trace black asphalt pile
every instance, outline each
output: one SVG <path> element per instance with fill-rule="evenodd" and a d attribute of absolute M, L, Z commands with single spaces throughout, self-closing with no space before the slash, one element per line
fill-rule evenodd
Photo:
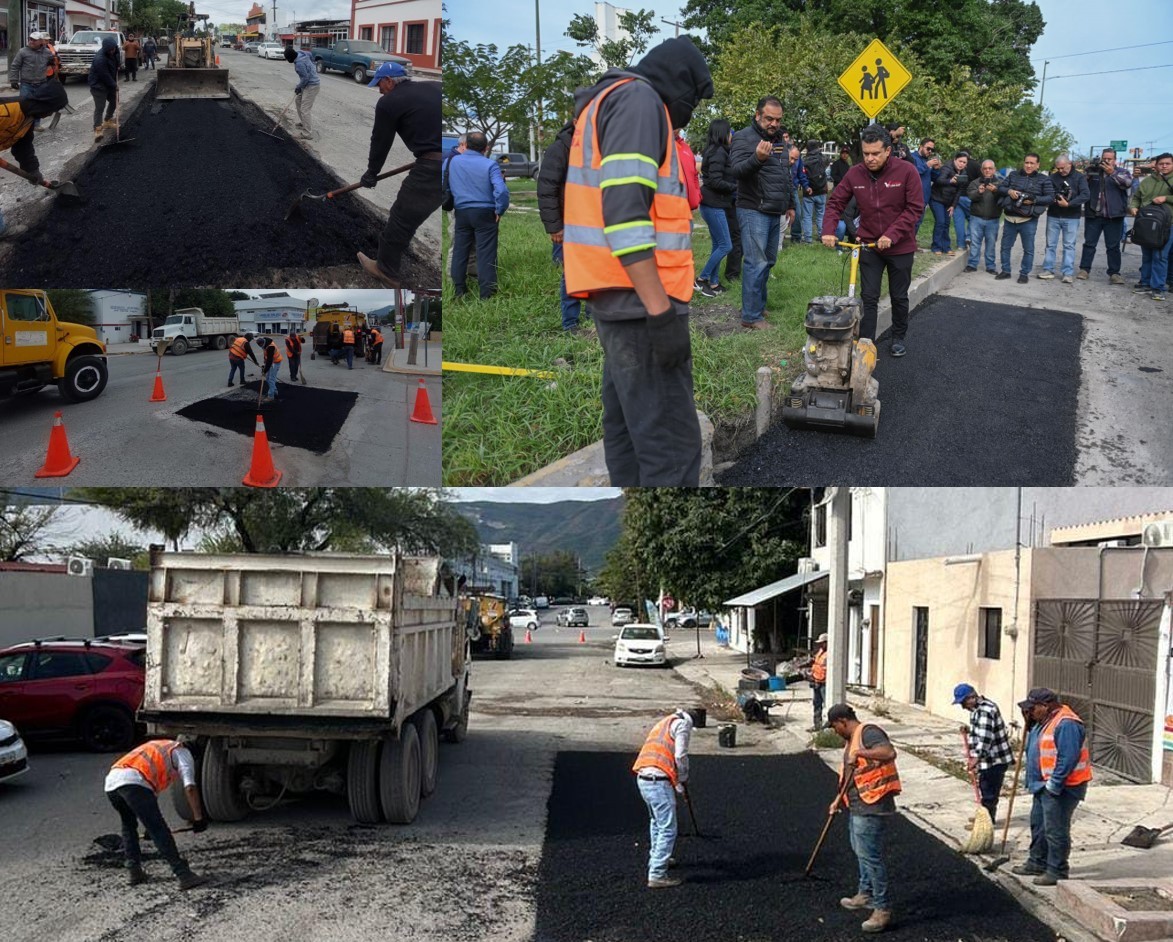
<path fill-rule="evenodd" d="M 773 942 L 780 939 L 858 942 L 865 913 L 840 909 L 838 899 L 856 892 L 858 869 L 849 848 L 845 817 L 835 822 L 808 881 L 801 876 L 836 790 L 834 776 L 816 756 L 693 757 L 690 789 L 702 837 L 682 836 L 676 844 L 677 874 L 686 881 L 681 887 L 659 890 L 646 889 L 648 816 L 630 770 L 633 754 L 563 752 L 557 756 L 543 854 L 538 874 L 535 942 Z M 1056 935 L 958 854 L 898 815 L 892 822 L 888 855 L 895 919 L 883 937 L 908 942 L 1053 942 Z M 683 801 L 677 803 L 682 835 L 692 835 L 687 811 Z"/>
<path fill-rule="evenodd" d="M 293 199 L 308 190 L 319 195 L 340 186 L 337 178 L 294 142 L 262 134 L 258 109 L 236 99 L 156 102 L 142 108 L 122 132 L 133 143 L 99 149 L 75 179 L 85 203 L 71 207 L 57 200 L 51 213 L 22 239 L 9 261 L 6 283 L 23 287 L 136 288 L 183 285 L 263 287 L 276 284 L 314 285 L 317 271 L 343 265 L 354 269 L 350 284 L 366 284 L 354 256 L 360 251 L 374 256 L 384 217 L 352 193 L 330 201 L 301 200 L 301 217 L 284 221 Z"/>
<path fill-rule="evenodd" d="M 357 393 L 282 383 L 278 384 L 278 402 L 263 402 L 261 410 L 268 439 L 272 443 L 305 449 L 320 454 L 327 452 L 346 420 L 358 397 Z M 255 381 L 224 395 L 201 400 L 178 411 L 179 416 L 250 437 L 255 435 L 258 387 Z"/>
<path fill-rule="evenodd" d="M 889 357 L 890 339 L 880 340 L 877 372 L 882 410 L 875 440 L 818 431 L 789 429 L 780 420 L 717 480 L 724 485 L 870 484 L 875 485 L 1071 485 L 1074 478 L 1082 321 L 1080 315 L 936 296 L 915 312 L 909 328 L 907 357 L 896 359 Z"/>

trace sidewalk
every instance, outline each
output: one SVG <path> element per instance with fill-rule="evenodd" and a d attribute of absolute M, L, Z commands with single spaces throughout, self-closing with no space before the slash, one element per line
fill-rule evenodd
<path fill-rule="evenodd" d="M 960 770 L 963 759 L 959 728 L 969 718 L 959 706 L 956 718 L 943 718 L 907 704 L 883 701 L 849 691 L 848 700 L 862 721 L 881 724 L 897 749 L 903 792 L 897 800 L 903 814 L 947 845 L 960 847 L 969 836 L 965 828 L 975 801 L 969 781 L 950 774 L 922 757 L 949 760 Z M 1077 809 L 1072 828 L 1071 879 L 1068 884 L 1131 880 L 1142 886 L 1152 884 L 1156 875 L 1173 873 L 1173 839 L 1160 840 L 1148 851 L 1120 845 L 1120 841 L 1136 825 L 1160 827 L 1173 821 L 1173 799 L 1167 786 L 1131 784 L 1109 773 L 1097 771 L 1085 802 Z M 1070 940 L 1097 939 L 1092 932 L 1071 920 L 1066 904 L 1056 899 L 1057 888 L 1036 887 L 1029 878 L 1011 874 L 1010 866 L 1023 862 L 1030 839 L 1029 819 L 1032 799 L 1021 789 L 1015 800 L 1006 849 L 1012 859 L 989 876 L 1014 895 L 1027 908 Z M 689 682 L 722 688 L 735 697 L 741 670 L 747 666 L 747 655 L 716 644 L 710 631 L 701 631 L 701 658 L 697 658 L 693 631 L 673 631 L 674 654 L 682 658 L 673 668 Z M 812 718 L 810 688 L 804 681 L 772 697 L 794 702 L 772 710 L 771 724 L 809 747 Z M 1004 791 L 992 853 L 971 858 L 978 867 L 993 859 L 1000 850 L 1007 796 Z M 837 772 L 841 758 L 840 748 L 819 750 L 826 764 Z M 738 745 L 762 728 L 738 722 Z M 1009 722 L 1015 706 L 1000 704 Z M 1006 793 L 1012 781 L 1008 774 Z"/>
<path fill-rule="evenodd" d="M 384 355 L 383 371 L 424 376 L 437 376 L 441 375 L 442 351 L 442 342 L 434 339 L 417 344 L 415 365 L 407 363 L 410 353 L 410 338 L 407 339 L 404 349 L 396 349 L 392 347 L 387 351 L 388 344 L 384 344 L 385 351 L 389 352 L 391 356 Z"/>

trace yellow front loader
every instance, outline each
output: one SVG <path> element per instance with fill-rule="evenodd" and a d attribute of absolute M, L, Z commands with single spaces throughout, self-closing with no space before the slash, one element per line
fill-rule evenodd
<path fill-rule="evenodd" d="M 206 31 L 198 32 L 194 29 L 197 20 L 208 20 L 207 14 L 195 14 L 193 2 L 189 12 L 180 16 L 177 30 L 168 47 L 168 66 L 157 70 L 156 98 L 160 100 L 193 99 L 231 99 L 228 80 L 229 71 L 219 67 L 213 34 Z"/>

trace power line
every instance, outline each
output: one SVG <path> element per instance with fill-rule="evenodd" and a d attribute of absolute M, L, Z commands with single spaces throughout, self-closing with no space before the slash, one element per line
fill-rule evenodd
<path fill-rule="evenodd" d="M 1041 61 L 1045 58 L 1049 61 L 1055 61 L 1059 59 L 1111 52 L 1169 44 L 1173 44 L 1173 40 L 1130 46 L 1120 47 L 1073 54 L 1067 54 L 1059 56 L 1035 57 L 1029 61 Z"/>
<path fill-rule="evenodd" d="M 1168 64 L 1126 69 L 1110 70 L 1085 73 L 1077 73 L 1061 76 L 1052 76 L 1050 80 L 1054 80 L 1073 77 L 1081 77 L 1097 75 L 1148 70 L 1173 67 L 1173 63 Z"/>

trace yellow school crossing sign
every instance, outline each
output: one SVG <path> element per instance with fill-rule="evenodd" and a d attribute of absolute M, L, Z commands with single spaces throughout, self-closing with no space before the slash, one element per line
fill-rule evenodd
<path fill-rule="evenodd" d="M 871 120 L 873 119 L 907 86 L 912 76 L 879 39 L 874 39 L 867 47 L 838 78 L 839 84 Z"/>

